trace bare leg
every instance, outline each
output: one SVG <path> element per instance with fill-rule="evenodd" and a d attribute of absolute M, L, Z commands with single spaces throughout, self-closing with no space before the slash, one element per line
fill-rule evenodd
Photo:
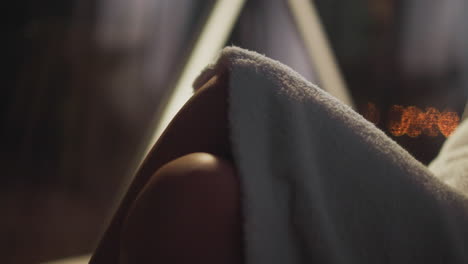
<path fill-rule="evenodd" d="M 90 263 L 97 264 L 119 263 L 119 257 L 126 254 L 120 254 L 120 248 L 123 243 L 121 236 L 125 219 L 129 216 L 129 211 L 144 188 L 150 190 L 154 187 L 147 187 L 149 182 L 153 179 L 156 171 L 169 162 L 188 154 L 198 152 L 204 152 L 231 161 L 231 150 L 227 117 L 227 101 L 228 93 L 227 85 L 229 76 L 225 73 L 214 77 L 201 87 L 177 115 L 158 141 L 135 177 L 101 241 L 94 253 Z M 201 191 L 195 188 L 195 191 Z"/>
<path fill-rule="evenodd" d="M 123 232 L 121 238 L 121 257 L 122 263 L 217 263 L 242 263 L 242 243 L 239 191 L 239 185 L 234 168 L 231 163 L 206 153 L 192 153 L 167 163 L 156 172 L 135 201 L 124 224 Z"/>

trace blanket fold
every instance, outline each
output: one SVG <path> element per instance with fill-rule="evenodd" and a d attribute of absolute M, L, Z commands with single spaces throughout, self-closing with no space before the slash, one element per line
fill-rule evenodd
<path fill-rule="evenodd" d="M 350 108 L 306 80 L 285 65 L 253 52 L 234 47 L 224 48 L 216 63 L 205 70 L 196 82 L 200 83 L 219 72 L 229 71 L 229 113 L 231 136 L 235 162 L 241 178 L 246 252 L 246 263 L 335 263 L 339 264 L 388 263 L 468 263 L 468 199 L 466 195 L 445 184 L 423 165 L 381 131 Z"/>

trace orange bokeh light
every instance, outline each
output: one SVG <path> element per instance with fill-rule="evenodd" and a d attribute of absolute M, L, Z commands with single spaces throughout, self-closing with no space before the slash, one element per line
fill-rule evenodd
<path fill-rule="evenodd" d="M 411 121 L 408 114 L 405 114 L 405 108 L 399 105 L 395 105 L 391 107 L 390 111 L 389 130 L 392 135 L 397 136 L 403 136 L 406 132 L 407 131 Z"/>
<path fill-rule="evenodd" d="M 455 129 L 458 126 L 460 119 L 456 112 L 446 111 L 442 113 L 435 108 L 431 107 L 426 108 L 424 113 L 420 108 L 414 106 L 404 107 L 400 105 L 393 105 L 390 110 L 390 118 L 388 124 L 389 132 L 395 136 L 401 136 L 406 135 L 410 137 L 415 138 L 423 134 L 432 137 L 438 136 L 439 131 L 447 138 Z"/>
<path fill-rule="evenodd" d="M 438 122 L 440 115 L 440 111 L 432 107 L 428 107 L 430 108 L 426 108 L 426 112 L 424 114 L 424 118 L 426 121 L 424 124 L 423 129 L 424 133 L 428 135 L 429 136 L 434 137 L 438 135 L 439 134 L 438 127 Z"/>
<path fill-rule="evenodd" d="M 451 134 L 452 134 L 456 127 L 458 126 L 460 119 L 456 112 L 451 112 L 445 111 L 439 116 L 438 123 L 438 127 L 440 131 L 443 135 L 447 137 Z"/>

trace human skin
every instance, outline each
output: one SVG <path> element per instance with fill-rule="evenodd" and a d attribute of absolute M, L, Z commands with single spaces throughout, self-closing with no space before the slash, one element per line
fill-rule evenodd
<path fill-rule="evenodd" d="M 240 212 L 237 177 L 234 168 L 230 162 L 207 153 L 193 153 L 181 157 L 166 164 L 157 171 L 134 202 L 123 225 L 121 240 L 121 263 L 220 263 L 233 264 L 242 263 Z"/>
<path fill-rule="evenodd" d="M 102 239 L 91 260 L 90 264 L 121 263 L 242 263 L 242 242 L 239 180 L 235 172 L 229 139 L 227 112 L 227 75 L 222 73 L 207 81 L 182 108 L 159 139 L 141 167 Z"/>

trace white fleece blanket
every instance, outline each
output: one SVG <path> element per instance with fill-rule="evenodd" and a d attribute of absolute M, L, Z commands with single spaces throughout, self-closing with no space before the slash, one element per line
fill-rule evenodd
<path fill-rule="evenodd" d="M 430 163 L 429 168 L 439 179 L 463 194 L 468 195 L 468 119 L 460 124 L 452 135 L 447 139 L 435 160 Z"/>
<path fill-rule="evenodd" d="M 288 67 L 256 53 L 233 47 L 223 49 L 217 62 L 205 70 L 195 83 L 200 83 L 217 73 L 227 69 L 229 73 L 229 114 L 234 158 L 240 174 L 242 186 L 246 264 L 347 263 L 399 263 L 423 264 L 440 263 L 468 263 L 468 199 L 466 194 L 456 191 L 438 179 L 424 166 L 372 124 L 348 107 L 304 79 Z"/>

